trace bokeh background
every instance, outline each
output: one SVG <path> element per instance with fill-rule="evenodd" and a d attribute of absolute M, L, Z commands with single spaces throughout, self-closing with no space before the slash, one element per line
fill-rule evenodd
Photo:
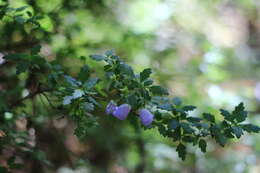
<path fill-rule="evenodd" d="M 153 76 L 158 83 L 168 88 L 172 96 L 178 96 L 184 99 L 185 103 L 199 106 L 198 110 L 191 113 L 199 115 L 203 111 L 214 113 L 218 119 L 219 114 L 217 110 L 222 107 L 230 110 L 242 100 L 245 104 L 247 109 L 250 113 L 249 121 L 260 126 L 260 0 L 254 0 L 130 0 L 8 0 L 11 7 L 29 6 L 28 10 L 35 14 L 44 16 L 40 21 L 43 31 L 31 34 L 29 26 L 22 31 L 13 26 L 8 26 L 0 22 L 0 53 L 26 49 L 37 43 L 42 45 L 41 53 L 50 60 L 55 59 L 68 68 L 68 73 L 76 74 L 82 65 L 80 57 L 95 53 L 102 53 L 109 49 L 113 49 L 138 72 L 150 66 L 154 71 Z M 99 160 L 106 159 L 110 162 L 112 172 L 123 173 L 133 172 L 141 159 L 146 158 L 146 173 L 171 173 L 175 172 L 188 173 L 260 173 L 260 135 L 245 136 L 234 144 L 230 143 L 224 149 L 215 145 L 214 140 L 208 147 L 208 153 L 202 154 L 199 150 L 191 146 L 186 161 L 181 161 L 177 156 L 174 144 L 169 140 L 160 136 L 156 130 L 149 130 L 140 132 L 144 142 L 145 152 L 141 154 L 134 140 L 137 133 L 127 125 L 117 128 L 110 132 L 106 129 L 94 132 L 87 143 L 80 143 L 73 134 L 73 124 L 65 118 L 57 121 L 50 116 L 44 116 L 51 114 L 43 108 L 37 121 L 44 122 L 54 135 L 61 134 L 63 150 L 67 151 L 70 164 L 66 160 L 55 146 L 47 145 L 43 134 L 40 139 L 48 159 L 55 165 L 55 169 L 51 168 L 44 168 L 45 172 L 69 173 L 91 172 L 99 166 L 92 164 L 93 159 Z M 102 72 L 101 66 L 90 60 L 86 63 L 93 65 L 96 73 Z M 5 60 L 0 59 L 0 65 Z M 108 150 L 110 154 L 106 158 Z M 91 141 L 96 141 L 92 145 Z M 45 137 L 51 140 L 49 136 Z"/>

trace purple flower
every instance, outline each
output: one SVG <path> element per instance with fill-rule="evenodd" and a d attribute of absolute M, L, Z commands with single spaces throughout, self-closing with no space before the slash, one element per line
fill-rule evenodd
<path fill-rule="evenodd" d="M 126 119 L 126 118 L 128 115 L 131 109 L 131 106 L 127 104 L 123 104 L 118 107 L 117 108 L 114 112 L 113 110 L 113 116 L 117 117 L 118 119 L 122 120 Z"/>
<path fill-rule="evenodd" d="M 106 113 L 107 115 L 111 114 L 118 108 L 114 102 L 112 101 L 110 101 L 106 108 Z"/>
<path fill-rule="evenodd" d="M 144 126 L 147 126 L 151 124 L 153 120 L 154 116 L 149 110 L 145 109 L 140 109 L 138 113 L 141 121 Z"/>

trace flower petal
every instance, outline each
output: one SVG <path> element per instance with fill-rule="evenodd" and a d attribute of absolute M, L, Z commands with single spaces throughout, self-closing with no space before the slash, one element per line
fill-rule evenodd
<path fill-rule="evenodd" d="M 118 108 L 114 102 L 112 101 L 110 101 L 106 108 L 106 113 L 107 115 L 111 114 Z"/>
<path fill-rule="evenodd" d="M 154 116 L 149 110 L 145 109 L 141 109 L 141 111 L 140 109 L 138 113 L 141 121 L 141 123 L 145 126 L 147 126 L 151 124 L 153 120 Z"/>
<path fill-rule="evenodd" d="M 127 104 L 123 104 L 121 105 L 113 112 L 113 116 L 117 117 L 118 119 L 122 120 L 126 119 L 126 118 L 128 115 L 131 109 L 131 106 Z"/>

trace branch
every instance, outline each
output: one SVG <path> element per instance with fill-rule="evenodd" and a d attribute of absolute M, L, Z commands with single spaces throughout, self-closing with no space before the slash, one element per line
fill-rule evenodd
<path fill-rule="evenodd" d="M 38 88 L 35 92 L 33 92 L 26 96 L 16 101 L 10 105 L 10 108 L 16 107 L 17 106 L 22 103 L 22 102 L 26 100 L 34 97 L 39 94 L 46 92 L 51 91 L 50 89 L 42 89 Z"/>

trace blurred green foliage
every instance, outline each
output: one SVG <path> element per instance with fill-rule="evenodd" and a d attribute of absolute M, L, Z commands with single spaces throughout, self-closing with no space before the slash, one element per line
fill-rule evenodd
<path fill-rule="evenodd" d="M 155 71 L 152 75 L 156 83 L 168 88 L 171 96 L 183 98 L 184 102 L 197 106 L 201 109 L 188 113 L 194 118 L 205 112 L 211 112 L 203 115 L 210 122 L 214 121 L 211 115 L 215 115 L 215 121 L 223 121 L 223 115 L 226 121 L 234 121 L 230 115 L 241 109 L 241 119 L 236 119 L 235 124 L 244 118 L 243 105 L 238 106 L 234 112 L 230 113 L 225 111 L 217 112 L 220 107 L 230 110 L 239 103 L 244 102 L 250 114 L 249 121 L 259 125 L 259 114 L 260 87 L 257 87 L 260 79 L 260 50 L 259 3 L 255 1 L 234 1 L 212 0 L 207 1 L 191 0 L 178 1 L 174 0 L 136 0 L 130 1 L 102 0 L 95 1 L 87 0 L 9 0 L 7 14 L 0 13 L 0 37 L 2 41 L 0 45 L 0 109 L 7 110 L 6 104 L 30 93 L 35 90 L 34 81 L 45 78 L 44 73 L 40 76 L 27 73 L 16 74 L 24 71 L 29 67 L 38 72 L 37 64 L 41 64 L 42 59 L 30 59 L 32 54 L 27 57 L 28 63 L 20 64 L 17 71 L 14 64 L 5 62 L 2 56 L 12 53 L 19 54 L 26 52 L 37 45 L 43 45 L 40 54 L 48 62 L 52 61 L 65 67 L 65 73 L 85 81 L 84 75 L 76 76 L 81 71 L 91 71 L 93 78 L 102 74 L 102 64 L 83 57 L 95 53 L 102 53 L 109 49 L 113 49 L 138 72 L 149 67 Z M 58 105 L 58 100 L 48 100 L 52 95 L 44 95 L 35 98 L 36 106 L 29 100 L 24 101 L 25 107 L 16 109 L 16 115 L 6 111 L 2 118 L 6 126 L 0 128 L 7 136 L 1 139 L 13 141 L 28 140 L 25 134 L 31 134 L 29 142 L 36 143 L 34 151 L 24 151 L 23 141 L 16 152 L 22 151 L 22 156 L 28 156 L 27 169 L 34 171 L 50 172 L 65 165 L 76 169 L 82 166 L 87 169 L 97 169 L 109 164 L 112 172 L 142 170 L 141 165 L 146 162 L 146 172 L 260 172 L 258 165 L 260 149 L 258 145 L 259 137 L 245 136 L 242 141 L 235 145 L 230 144 L 223 150 L 215 146 L 214 142 L 208 144 L 207 149 L 208 153 L 204 157 L 200 151 L 188 146 L 187 150 L 188 156 L 185 162 L 178 161 L 175 151 L 176 144 L 169 139 L 160 136 L 156 130 L 136 131 L 127 123 L 117 123 L 112 119 L 106 120 L 102 123 L 103 127 L 89 132 L 88 138 L 84 144 L 73 143 L 73 145 L 65 141 L 78 141 L 71 137 L 70 128 L 74 129 L 74 124 L 67 121 L 63 114 L 52 109 Z M 14 164 L 14 159 L 8 156 L 13 152 L 10 146 L 6 151 L 9 164 L 15 167 L 20 163 L 19 156 Z M 54 69 L 50 81 L 61 75 L 59 66 L 53 66 Z M 96 88 L 103 96 L 108 95 L 101 89 L 108 81 L 104 80 L 99 83 L 100 88 Z M 241 127 L 231 126 L 233 131 L 238 138 L 241 134 Z M 243 129 L 254 132 L 254 128 L 244 124 Z M 200 149 L 205 150 L 205 141 L 199 141 Z M 180 145 L 176 148 L 179 153 L 184 151 L 184 146 Z M 6 8 L 6 1 L 1 0 L 1 9 Z M 83 64 L 87 64 L 93 68 L 81 68 Z M 0 164 L 4 163 L 6 156 L 2 156 Z M 98 110 L 96 114 L 103 114 L 102 110 Z M 7 132 L 14 124 L 16 128 Z M 177 98 L 174 103 L 180 104 Z M 43 151 L 35 149 L 40 147 Z M 146 72 L 142 76 L 146 78 Z M 27 125 L 23 128 L 25 121 Z"/>

